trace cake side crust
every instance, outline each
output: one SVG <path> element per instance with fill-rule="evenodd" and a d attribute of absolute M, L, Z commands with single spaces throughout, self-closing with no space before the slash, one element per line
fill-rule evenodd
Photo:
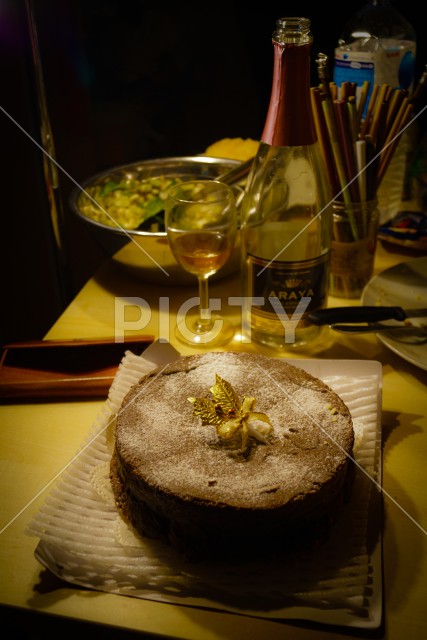
<path fill-rule="evenodd" d="M 324 521 L 342 506 L 351 484 L 353 435 L 352 420 L 348 409 L 339 397 L 323 382 L 286 362 L 252 354 L 234 353 L 210 353 L 182 358 L 169 366 L 159 375 L 149 375 L 132 389 L 124 400 L 117 422 L 116 447 L 111 466 L 112 484 L 118 507 L 140 533 L 172 541 L 187 540 L 193 544 L 216 536 L 237 540 L 247 531 L 262 531 L 277 537 L 301 536 L 304 530 Z M 265 412 L 273 423 L 273 433 L 267 444 L 254 444 L 247 459 L 236 459 L 227 449 L 220 445 L 214 428 L 201 423 L 188 400 L 188 396 L 205 397 L 214 383 L 217 373 L 233 385 L 239 396 L 248 395 L 256 397 L 256 410 Z"/>

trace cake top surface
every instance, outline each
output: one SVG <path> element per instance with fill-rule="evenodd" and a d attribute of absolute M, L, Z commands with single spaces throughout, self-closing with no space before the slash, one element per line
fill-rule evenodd
<path fill-rule="evenodd" d="M 260 355 L 231 352 L 209 352 L 205 354 L 182 357 L 162 370 L 145 377 L 127 393 L 117 417 L 116 434 L 116 452 L 120 464 L 124 464 L 136 482 L 141 481 L 165 492 L 198 501 L 249 508 L 268 508 L 280 503 L 292 501 L 317 490 L 319 485 L 333 481 L 335 473 L 345 464 L 353 446 L 353 426 L 348 408 L 339 397 L 322 381 L 283 360 Z M 256 410 L 268 415 L 273 429 L 265 443 L 257 442 L 252 445 L 248 457 L 236 456 L 232 450 L 220 443 L 215 426 L 203 424 L 201 418 L 195 414 L 189 397 L 206 398 L 212 397 L 210 390 L 215 384 L 216 374 L 229 383 L 242 401 L 245 395 L 256 398 Z"/>

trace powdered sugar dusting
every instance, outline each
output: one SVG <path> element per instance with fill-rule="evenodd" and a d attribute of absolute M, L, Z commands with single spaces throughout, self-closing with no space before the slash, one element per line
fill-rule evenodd
<path fill-rule="evenodd" d="M 167 368 L 163 374 L 133 388 L 126 398 L 118 419 L 116 439 L 118 453 L 123 462 L 152 485 L 182 496 L 239 506 L 266 507 L 314 491 L 320 482 L 327 482 L 344 462 L 351 446 L 353 436 L 349 412 L 338 396 L 319 380 L 283 362 L 264 357 L 238 353 L 209 353 L 183 359 Z M 256 411 L 267 413 L 274 427 L 270 444 L 256 444 L 248 460 L 237 459 L 225 448 L 218 445 L 214 428 L 202 425 L 200 418 L 195 416 L 188 397 L 211 397 L 209 389 L 215 384 L 215 373 L 230 382 L 242 400 L 244 395 L 256 397 Z"/>

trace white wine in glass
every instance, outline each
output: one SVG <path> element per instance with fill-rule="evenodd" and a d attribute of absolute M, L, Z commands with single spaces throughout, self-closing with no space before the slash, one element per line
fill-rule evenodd
<path fill-rule="evenodd" d="M 217 272 L 228 260 L 233 250 L 237 233 L 237 216 L 235 198 L 233 188 L 216 180 L 198 180 L 180 183 L 172 187 L 169 191 L 165 207 L 165 223 L 169 244 L 177 262 L 188 272 L 196 276 L 199 284 L 199 310 L 195 319 L 189 314 L 177 322 L 176 335 L 179 340 L 187 344 L 195 345 L 214 346 L 229 341 L 234 332 L 231 323 L 224 318 L 211 312 L 209 303 L 208 284 L 209 277 Z"/>

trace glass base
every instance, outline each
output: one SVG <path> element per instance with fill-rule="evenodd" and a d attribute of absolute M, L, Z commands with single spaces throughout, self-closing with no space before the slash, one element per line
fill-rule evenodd
<path fill-rule="evenodd" d="M 323 327 L 310 325 L 302 329 L 297 329 L 292 340 L 287 340 L 282 327 L 279 329 L 276 325 L 277 333 L 266 327 L 261 327 L 257 325 L 251 327 L 250 336 L 246 331 L 246 339 L 251 342 L 259 344 L 274 350 L 276 353 L 307 352 L 313 354 L 326 348 L 326 341 L 327 327 Z"/>
<path fill-rule="evenodd" d="M 234 335 L 235 329 L 232 323 L 227 319 L 217 315 L 211 315 L 211 324 L 200 323 L 198 316 L 186 316 L 186 318 L 178 322 L 175 329 L 175 336 L 181 342 L 187 345 L 210 348 L 222 345 L 230 341 Z"/>

